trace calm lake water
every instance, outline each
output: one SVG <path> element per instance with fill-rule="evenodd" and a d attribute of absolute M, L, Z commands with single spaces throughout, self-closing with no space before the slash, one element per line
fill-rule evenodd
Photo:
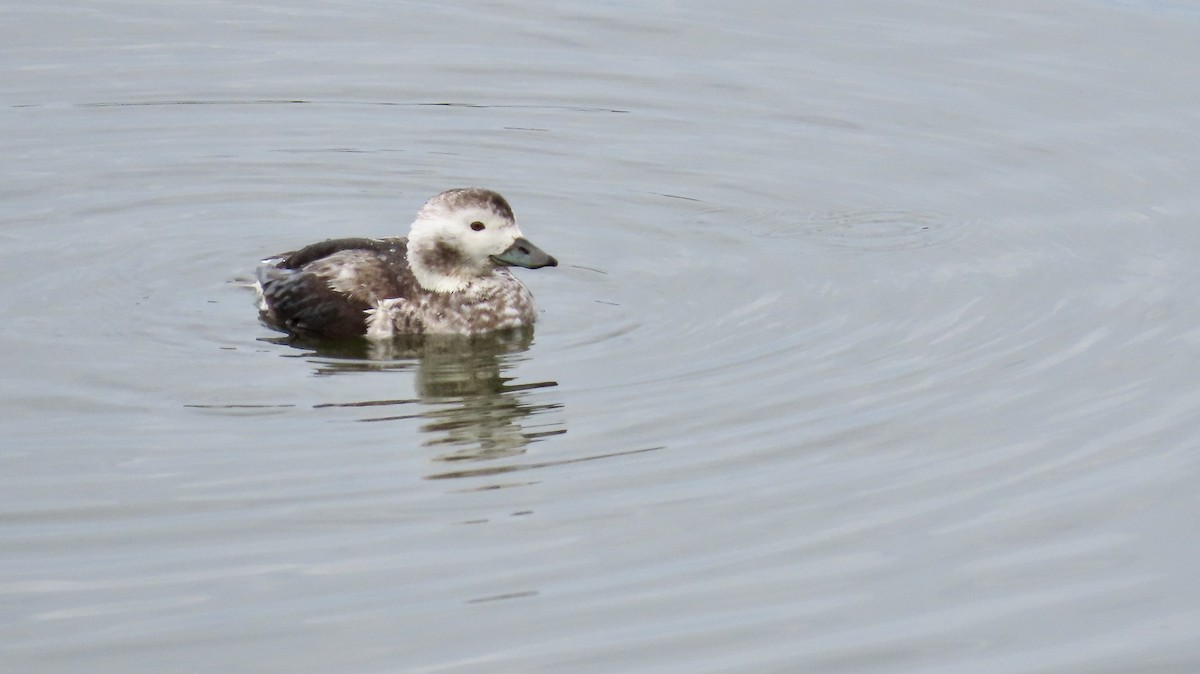
<path fill-rule="evenodd" d="M 1200 672 L 1200 295 L 1200 12 L 1194 3 L 1169 1 L 827 2 L 138 2 L 45 0 L 0 5 L 1 298 L 0 669 L 5 672 Z M 471 184 L 506 194 L 526 234 L 563 266 L 521 273 L 543 311 L 535 332 L 504 340 L 351 350 L 292 343 L 260 324 L 246 282 L 259 258 L 327 237 L 402 235 L 427 196 Z"/>

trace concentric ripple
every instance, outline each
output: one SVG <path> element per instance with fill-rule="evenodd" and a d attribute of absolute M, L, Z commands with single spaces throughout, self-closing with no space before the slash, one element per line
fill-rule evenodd
<path fill-rule="evenodd" d="M 970 237 L 987 224 L 974 219 L 930 210 L 878 209 L 858 209 L 826 212 L 767 211 L 743 213 L 735 222 L 738 229 L 754 237 L 770 239 L 799 239 L 818 247 L 869 252 L 890 252 L 909 251 L 953 245 Z M 721 217 L 720 211 L 712 213 L 709 217 Z"/>

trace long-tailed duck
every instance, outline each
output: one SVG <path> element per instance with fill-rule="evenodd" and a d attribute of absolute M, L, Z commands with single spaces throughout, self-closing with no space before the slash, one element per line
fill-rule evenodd
<path fill-rule="evenodd" d="M 531 325 L 536 319 L 532 296 L 527 287 L 506 268 L 513 265 L 533 269 L 557 265 L 557 260 L 525 239 L 506 200 L 496 192 L 479 188 L 449 190 L 430 199 L 420 210 L 407 237 L 332 239 L 263 260 L 257 271 L 262 317 L 272 326 L 298 335 L 326 338 L 368 337 L 377 338 L 419 334 L 449 334 L 472 335 Z"/>

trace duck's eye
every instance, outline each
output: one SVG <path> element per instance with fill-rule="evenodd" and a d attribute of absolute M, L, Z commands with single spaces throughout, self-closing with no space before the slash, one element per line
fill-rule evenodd
<path fill-rule="evenodd" d="M 471 229 L 476 232 L 481 231 L 485 229 L 485 224 L 479 221 L 475 221 L 470 224 Z"/>

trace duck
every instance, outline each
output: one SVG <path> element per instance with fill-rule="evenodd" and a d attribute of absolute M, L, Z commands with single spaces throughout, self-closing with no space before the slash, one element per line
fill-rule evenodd
<path fill-rule="evenodd" d="M 361 337 L 377 340 L 403 336 L 442 334 L 472 336 L 533 326 L 537 316 L 531 292 L 510 270 L 513 266 L 534 269 L 558 266 L 558 261 L 529 241 L 518 227 L 512 208 L 503 196 L 489 189 L 472 187 L 447 190 L 429 199 L 418 212 L 407 237 L 330 239 L 261 260 L 256 272 L 260 314 L 267 326 L 302 337 L 334 339 Z"/>

